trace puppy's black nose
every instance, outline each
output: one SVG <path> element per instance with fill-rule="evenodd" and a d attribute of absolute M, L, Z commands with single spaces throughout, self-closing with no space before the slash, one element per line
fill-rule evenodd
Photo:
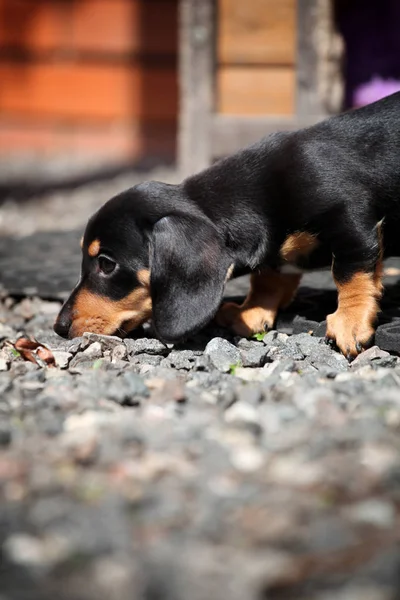
<path fill-rule="evenodd" d="M 61 337 L 68 338 L 69 331 L 72 323 L 71 310 L 67 303 L 62 308 L 59 314 L 53 327 L 54 331 Z"/>

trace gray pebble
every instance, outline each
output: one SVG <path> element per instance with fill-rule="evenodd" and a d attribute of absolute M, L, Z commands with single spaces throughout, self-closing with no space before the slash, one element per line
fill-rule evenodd
<path fill-rule="evenodd" d="M 127 356 L 127 350 L 126 345 L 121 343 L 121 344 L 115 346 L 112 350 L 111 354 L 111 358 L 112 362 L 120 361 L 126 358 Z"/>
<path fill-rule="evenodd" d="M 58 350 L 54 350 L 53 354 L 55 361 L 56 366 L 62 369 L 66 369 L 73 355 L 69 352 Z"/>
<path fill-rule="evenodd" d="M 97 334 L 93 333 L 85 332 L 82 337 L 81 347 L 83 348 L 89 346 L 90 344 L 97 343 L 99 344 L 103 351 L 106 350 L 112 350 L 116 346 L 121 345 L 121 338 L 114 336 L 110 336 Z"/>
<path fill-rule="evenodd" d="M 81 356 L 86 358 L 85 359 L 91 358 L 89 359 L 96 359 L 101 357 L 102 355 L 102 349 L 103 351 L 102 345 L 99 341 L 95 341 L 90 344 L 83 352 Z"/>
<path fill-rule="evenodd" d="M 104 391 L 106 397 L 122 405 L 132 405 L 137 404 L 138 400 L 143 397 L 147 397 L 149 395 L 149 391 L 142 377 L 132 372 L 125 372 L 111 382 Z"/>
<path fill-rule="evenodd" d="M 163 343 L 156 339 L 145 338 L 133 339 L 128 338 L 124 340 L 129 355 L 132 356 L 144 353 L 154 355 L 167 355 L 169 352 L 169 350 Z"/>
<path fill-rule="evenodd" d="M 241 357 L 239 349 L 223 338 L 213 338 L 207 345 L 204 352 L 210 359 L 213 364 L 219 371 L 227 373 L 232 367 L 241 363 Z"/>

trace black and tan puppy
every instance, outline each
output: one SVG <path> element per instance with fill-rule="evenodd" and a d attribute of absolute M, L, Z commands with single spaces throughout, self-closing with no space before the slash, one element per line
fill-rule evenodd
<path fill-rule="evenodd" d="M 381 295 L 382 257 L 400 254 L 400 92 L 371 105 L 333 117 L 312 127 L 295 132 L 272 135 L 176 185 L 151 182 L 135 186 L 107 202 L 89 221 L 82 243 L 83 257 L 81 279 L 58 316 L 54 330 L 62 336 L 75 337 L 86 331 L 108 334 L 126 334 L 151 317 L 160 339 L 173 343 L 200 329 L 216 315 L 221 302 L 225 283 L 231 275 L 251 271 L 251 288 L 244 305 L 224 304 L 216 316 L 220 323 L 246 336 L 273 326 L 278 310 L 290 302 L 296 291 L 303 270 L 331 266 L 338 293 L 337 311 L 327 317 L 327 336 L 347 357 L 353 357 L 371 343 Z"/>

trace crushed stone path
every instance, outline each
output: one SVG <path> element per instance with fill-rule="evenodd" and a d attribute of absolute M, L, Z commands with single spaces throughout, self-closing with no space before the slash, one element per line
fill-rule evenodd
<path fill-rule="evenodd" d="M 277 328 L 260 339 L 239 339 L 211 326 L 181 346 L 165 347 L 146 326 L 134 340 L 88 334 L 67 342 L 50 331 L 60 305 L 58 301 L 4 295 L 0 307 L 0 570 L 1 600 L 104 600 L 223 600 L 295 599 L 300 600 L 393 600 L 398 598 L 400 465 L 400 358 L 375 346 L 350 363 L 323 342 L 324 324 L 318 321 L 335 296 L 317 288 L 303 290 L 291 313 L 281 315 Z M 53 352 L 55 366 L 25 361 L 11 346 L 22 335 L 33 336 Z M 386 320 L 392 322 L 396 293 L 394 285 Z"/>

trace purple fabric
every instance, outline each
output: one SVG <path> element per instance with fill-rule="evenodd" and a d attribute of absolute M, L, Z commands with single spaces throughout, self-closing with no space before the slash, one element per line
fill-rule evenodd
<path fill-rule="evenodd" d="M 345 77 L 346 85 L 345 103 L 347 107 L 353 106 L 360 101 L 360 93 L 363 103 L 366 97 L 378 99 L 385 90 L 391 93 L 400 78 L 400 0 L 336 0 L 335 7 L 338 27 L 344 38 L 346 49 Z M 363 88 L 366 84 L 370 86 L 368 92 Z"/>
<path fill-rule="evenodd" d="M 360 107 L 371 103 L 381 99 L 384 97 L 396 92 L 400 91 L 400 80 L 389 79 L 385 80 L 379 77 L 375 77 L 369 82 L 356 87 L 353 95 L 352 104 L 353 107 Z"/>

